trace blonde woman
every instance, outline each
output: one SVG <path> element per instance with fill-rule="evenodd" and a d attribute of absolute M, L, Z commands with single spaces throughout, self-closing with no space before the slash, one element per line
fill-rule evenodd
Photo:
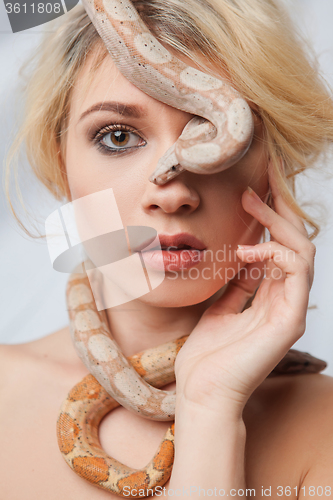
<path fill-rule="evenodd" d="M 175 424 L 175 457 L 171 476 L 160 493 L 166 497 L 171 495 L 293 498 L 328 497 L 333 495 L 332 417 L 333 411 L 333 379 L 317 374 L 266 378 L 304 332 L 309 292 L 313 281 L 315 248 L 311 240 L 318 232 L 317 224 L 302 211 L 293 195 L 293 178 L 316 161 L 333 139 L 333 109 L 331 97 L 306 56 L 285 13 L 274 0 L 163 0 L 139 0 L 132 2 L 157 39 L 190 65 L 230 81 L 250 105 L 254 118 L 254 138 L 248 152 L 230 168 L 208 176 L 185 171 L 162 187 L 148 181 L 163 153 L 174 144 L 192 115 L 153 99 L 130 83 L 118 70 L 81 5 L 59 20 L 55 31 L 45 35 L 26 93 L 25 119 L 9 159 L 9 168 L 23 141 L 34 173 L 58 199 L 68 202 L 112 187 L 124 226 L 153 226 L 166 246 L 186 233 L 201 251 L 210 251 L 211 260 L 196 262 L 197 280 L 189 279 L 189 270 L 166 266 L 165 280 L 158 288 L 131 302 L 131 308 L 120 306 L 106 310 L 109 328 L 125 357 L 189 334 L 175 361 L 176 382 L 163 388 L 173 390 L 177 382 Z M 62 401 L 73 386 L 89 373 L 74 349 L 68 327 L 40 340 L 17 346 L 2 346 L 0 367 L 1 497 L 15 499 L 110 498 L 113 494 L 79 478 L 66 465 L 57 446 L 55 425 Z M 120 406 L 105 416 L 99 430 L 100 444 L 108 454 L 136 470 L 144 466 L 153 455 L 170 423 L 144 419 Z M 226 247 L 232 251 L 226 261 L 218 260 L 218 252 Z M 260 243 L 265 227 L 272 240 Z M 142 495 L 129 489 L 127 497 Z"/>

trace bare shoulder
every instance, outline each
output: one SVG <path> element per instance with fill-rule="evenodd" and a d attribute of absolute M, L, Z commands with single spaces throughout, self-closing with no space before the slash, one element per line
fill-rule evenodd
<path fill-rule="evenodd" d="M 291 422 L 294 432 L 298 431 L 297 443 L 302 444 L 305 458 L 301 478 L 300 476 L 302 488 L 298 498 L 307 498 L 310 496 L 333 496 L 333 435 L 332 428 L 333 406 L 333 377 L 322 375 L 314 375 L 309 377 L 297 377 L 301 380 L 295 381 L 295 386 L 297 397 L 293 408 L 294 416 Z M 302 418 L 298 423 L 298 417 L 302 411 Z"/>
<path fill-rule="evenodd" d="M 312 483 L 325 481 L 323 486 L 331 486 L 333 496 L 333 436 L 332 427 L 333 405 L 333 377 L 319 374 L 308 375 L 284 376 L 267 379 L 255 392 L 249 403 L 244 416 L 247 427 L 247 455 L 251 460 L 251 465 L 248 469 L 249 482 L 257 488 L 261 485 L 276 488 L 280 485 L 295 487 L 301 485 L 306 485 L 308 480 Z M 303 498 L 300 491 L 297 498 Z M 309 496 L 308 490 L 305 496 Z"/>
<path fill-rule="evenodd" d="M 2 394 L 5 387 L 7 387 L 9 381 L 11 377 L 11 373 L 15 366 L 18 366 L 20 358 L 20 349 L 18 345 L 14 345 L 0 344 L 0 394 Z"/>
<path fill-rule="evenodd" d="M 26 343 L 9 345 L 5 344 L 0 345 L 0 391 L 8 390 L 17 384 L 22 385 L 23 381 L 27 382 L 35 377 L 40 378 L 43 374 L 46 378 L 48 375 L 53 376 L 58 372 L 65 373 L 69 375 L 77 370 L 81 373 L 85 370 L 82 363 L 76 353 L 72 344 L 68 327 L 66 327 L 37 340 L 31 341 Z"/>

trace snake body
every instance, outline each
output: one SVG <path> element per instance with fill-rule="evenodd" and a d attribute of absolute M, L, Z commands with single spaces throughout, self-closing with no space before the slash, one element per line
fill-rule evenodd
<path fill-rule="evenodd" d="M 247 103 L 241 96 L 228 82 L 202 72 L 183 62 L 169 51 L 156 39 L 143 22 L 130 0 L 83 0 L 82 2 L 92 22 L 100 35 L 120 72 L 138 88 L 150 96 L 173 107 L 195 115 L 187 124 L 177 141 L 160 159 L 156 168 L 149 180 L 157 184 L 164 184 L 184 170 L 200 174 L 210 174 L 219 172 L 230 167 L 244 156 L 252 141 L 254 126 L 253 115 Z"/>
<path fill-rule="evenodd" d="M 128 496 L 128 490 L 124 492 L 125 487 L 150 494 L 168 481 L 171 474 L 174 454 L 174 423 L 170 426 L 154 457 L 144 469 L 134 470 L 107 455 L 101 447 L 98 436 L 98 427 L 103 417 L 120 404 L 144 417 L 157 420 L 173 420 L 175 412 L 175 392 L 166 391 L 159 388 L 175 380 L 174 364 L 178 351 L 186 340 L 186 336 L 127 358 L 123 354 L 114 340 L 108 327 L 105 313 L 97 309 L 86 273 L 70 275 L 67 288 L 67 301 L 70 318 L 70 329 L 76 351 L 90 373 L 70 391 L 61 408 L 57 424 L 57 432 L 59 447 L 66 462 L 78 475 L 99 487 L 122 496 Z M 253 116 L 247 103 L 228 82 L 203 73 L 181 61 L 167 50 L 150 32 L 129 0 L 82 0 L 83 5 L 121 73 L 138 88 L 150 96 L 166 104 L 195 115 L 188 123 L 177 141 L 160 160 L 156 169 L 149 179 L 156 184 L 164 184 L 184 170 L 202 174 L 212 174 L 228 168 L 243 157 L 249 148 L 253 135 Z M 290 351 L 271 374 L 318 372 L 325 368 L 326 364 L 320 360 L 296 351 Z"/>
<path fill-rule="evenodd" d="M 151 419 L 169 420 L 174 418 L 174 394 L 158 389 L 175 380 L 174 363 L 177 355 L 188 336 L 163 344 L 127 358 L 123 356 L 119 348 L 112 338 L 103 311 L 98 312 L 86 274 L 74 273 L 70 277 L 67 288 L 67 301 L 70 317 L 70 328 L 75 347 L 90 373 L 70 391 L 61 408 L 57 424 L 57 434 L 60 451 L 67 463 L 77 474 L 95 485 L 124 497 L 129 496 L 125 486 L 151 495 L 157 486 L 162 486 L 167 482 L 171 474 L 174 454 L 174 428 L 172 424 L 166 433 L 154 457 L 145 468 L 138 470 L 132 469 L 107 455 L 101 447 L 98 436 L 98 429 L 100 422 L 105 415 L 120 404 L 133 411 Z M 316 373 L 326 368 L 326 363 L 306 353 L 290 350 L 269 376 L 288 374 Z M 151 396 L 152 392 L 161 395 L 160 399 Z"/>
<path fill-rule="evenodd" d="M 98 436 L 98 428 L 101 421 L 104 416 L 120 404 L 112 398 L 90 373 L 71 390 L 61 408 L 57 424 L 57 433 L 59 448 L 67 463 L 79 476 L 104 489 L 123 496 L 127 496 L 125 487 L 138 490 L 150 490 L 151 495 L 156 487 L 164 485 L 168 480 L 171 474 L 174 456 L 174 423 L 169 427 L 154 457 L 143 469 L 134 470 L 107 455 L 101 447 Z M 164 385 L 159 376 L 158 371 L 154 370 L 145 378 L 158 386 Z M 137 356 L 128 359 L 135 364 L 141 362 Z"/>
<path fill-rule="evenodd" d="M 175 409 L 175 392 L 157 389 L 141 378 L 146 364 L 146 357 L 142 356 L 140 376 L 127 360 L 114 340 L 105 320 L 103 312 L 97 310 L 87 275 L 72 274 L 67 284 L 67 298 L 70 320 L 70 326 L 73 343 L 79 356 L 89 371 L 98 381 L 109 394 L 127 409 L 147 418 L 165 421 L 174 419 Z M 156 368 L 159 372 L 159 380 L 163 380 L 163 371 L 171 369 L 162 364 L 161 357 L 155 357 Z M 175 353 L 170 353 L 170 360 L 175 360 Z M 150 360 L 148 355 L 148 365 Z"/>

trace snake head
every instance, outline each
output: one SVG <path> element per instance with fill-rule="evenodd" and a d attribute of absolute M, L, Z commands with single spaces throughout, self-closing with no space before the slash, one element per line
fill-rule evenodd
<path fill-rule="evenodd" d="M 193 162 L 190 154 L 188 159 L 185 157 L 186 151 L 185 147 L 195 146 L 200 141 L 210 141 L 216 137 L 217 131 L 213 124 L 207 120 L 198 116 L 196 116 L 187 123 L 175 144 L 167 150 L 167 151 L 159 160 L 156 168 L 149 178 L 149 181 L 159 185 L 165 184 L 185 170 L 188 170 L 195 173 L 205 173 L 202 169 L 197 167 Z"/>
<path fill-rule="evenodd" d="M 224 142 L 217 140 L 218 130 L 209 120 L 199 116 L 195 116 L 187 123 L 177 141 L 159 160 L 156 168 L 149 178 L 149 181 L 159 185 L 165 184 L 185 170 L 198 174 L 213 174 L 226 169 L 233 165 L 245 155 L 251 145 L 254 131 L 254 123 L 250 109 L 246 104 L 244 116 L 240 117 L 241 125 L 245 130 L 246 133 L 242 148 L 239 147 L 239 142 L 234 143 L 230 142 L 228 152 L 224 151 L 219 142 Z M 216 112 L 214 118 L 224 126 L 223 117 L 220 112 Z"/>
<path fill-rule="evenodd" d="M 172 179 L 179 175 L 181 172 L 185 170 L 178 162 L 177 157 L 175 153 L 175 144 L 169 148 L 165 154 L 160 158 L 157 166 L 153 174 L 149 177 L 149 181 L 157 185 L 164 185 Z"/>

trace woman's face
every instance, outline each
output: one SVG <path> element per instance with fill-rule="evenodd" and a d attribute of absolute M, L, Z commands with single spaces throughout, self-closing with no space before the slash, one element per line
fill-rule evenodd
<path fill-rule="evenodd" d="M 185 269 L 165 268 L 165 278 L 161 285 L 139 299 L 144 302 L 162 306 L 177 307 L 196 304 L 209 298 L 228 282 L 244 264 L 234 255 L 238 244 L 254 244 L 259 241 L 263 227 L 242 209 L 241 196 L 248 185 L 265 201 L 268 191 L 267 156 L 262 139 L 263 135 L 261 123 L 256 123 L 254 140 L 247 154 L 236 164 L 224 171 L 209 175 L 202 175 L 185 171 L 164 185 L 158 186 L 147 180 L 155 169 L 160 157 L 176 142 L 184 127 L 193 116 L 151 98 L 133 85 L 118 71 L 111 58 L 107 56 L 95 74 L 91 85 L 85 90 L 90 62 L 83 68 L 72 94 L 67 136 L 65 161 L 72 200 L 112 188 L 121 218 L 123 226 L 148 226 L 154 228 L 158 234 L 171 235 L 187 233 L 199 239 L 205 246 L 201 256 L 191 268 Z"/>

